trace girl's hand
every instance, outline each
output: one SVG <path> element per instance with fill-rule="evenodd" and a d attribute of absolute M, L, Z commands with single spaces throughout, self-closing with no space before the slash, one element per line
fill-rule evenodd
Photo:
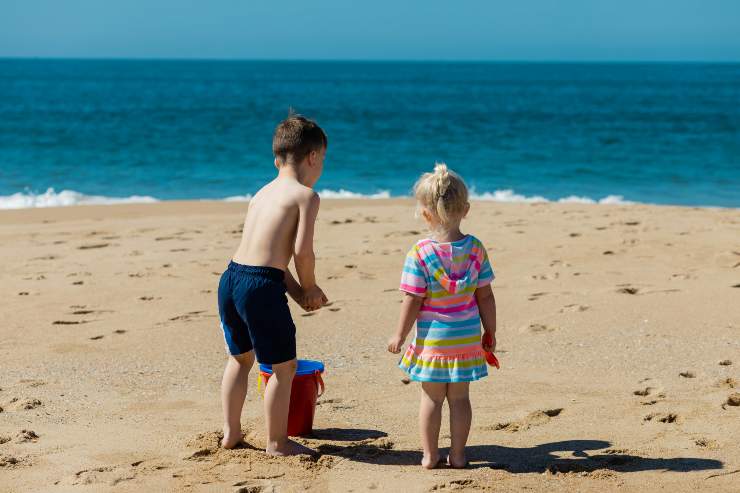
<path fill-rule="evenodd" d="M 396 354 L 400 353 L 403 345 L 406 339 L 399 336 L 394 336 L 389 339 L 387 348 L 390 353 Z"/>
<path fill-rule="evenodd" d="M 485 331 L 482 340 L 482 346 L 485 351 L 494 352 L 496 347 L 496 341 L 495 332 L 489 332 Z"/>

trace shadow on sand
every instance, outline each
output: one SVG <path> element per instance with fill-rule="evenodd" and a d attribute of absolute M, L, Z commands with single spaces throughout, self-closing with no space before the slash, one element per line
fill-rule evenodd
<path fill-rule="evenodd" d="M 723 463 L 717 460 L 688 457 L 658 458 L 642 457 L 622 450 L 609 448 L 612 443 L 602 440 L 568 440 L 521 448 L 492 445 L 473 445 L 466 448 L 471 468 L 493 468 L 515 473 L 570 472 L 589 472 L 604 468 L 617 472 L 633 472 L 653 470 L 681 472 L 722 469 Z M 387 437 L 386 433 L 375 430 L 332 429 L 314 430 L 313 440 L 326 440 L 336 442 L 356 442 L 345 444 L 319 444 L 315 447 L 320 454 L 340 457 L 359 462 L 381 465 L 418 465 L 423 457 L 420 451 L 395 450 L 391 441 L 376 439 Z M 562 457 L 554 453 L 570 453 L 571 457 Z"/>

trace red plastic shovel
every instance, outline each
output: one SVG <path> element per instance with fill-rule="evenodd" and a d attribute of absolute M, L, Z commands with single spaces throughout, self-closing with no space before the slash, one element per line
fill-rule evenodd
<path fill-rule="evenodd" d="M 494 354 L 490 351 L 485 351 L 485 357 L 488 364 L 497 368 L 500 369 L 500 365 L 498 360 Z M 493 340 L 491 334 L 485 331 L 482 338 L 482 346 L 490 346 L 493 344 Z"/>

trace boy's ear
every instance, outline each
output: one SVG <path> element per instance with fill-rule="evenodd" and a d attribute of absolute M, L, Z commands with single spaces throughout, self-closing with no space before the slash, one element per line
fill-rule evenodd
<path fill-rule="evenodd" d="M 465 218 L 467 215 L 470 209 L 470 203 L 466 203 L 466 204 L 463 216 L 461 217 Z"/>
<path fill-rule="evenodd" d="M 317 161 L 317 151 L 313 150 L 312 149 L 307 156 L 307 164 L 311 167 L 315 166 L 315 165 Z"/>
<path fill-rule="evenodd" d="M 279 161 L 277 157 L 275 157 L 274 161 L 274 165 L 279 171 L 280 167 Z"/>

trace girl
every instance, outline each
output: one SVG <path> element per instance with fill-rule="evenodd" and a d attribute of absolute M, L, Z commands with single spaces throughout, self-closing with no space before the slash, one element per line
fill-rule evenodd
<path fill-rule="evenodd" d="M 399 288 L 405 293 L 396 335 L 388 341 L 388 351 L 398 354 L 416 320 L 416 337 L 406 350 L 399 365 L 414 380 L 421 382 L 422 390 L 419 417 L 423 450 L 422 467 L 435 468 L 440 461 L 438 442 L 443 402 L 447 399 L 450 410 L 451 445 L 447 460 L 449 466 L 459 468 L 467 466 L 465 447 L 471 424 L 472 413 L 469 397 L 469 382 L 485 377 L 487 373 L 484 351 L 495 351 L 496 312 L 495 301 L 490 284 L 494 277 L 484 246 L 476 237 L 460 232 L 460 223 L 469 210 L 468 191 L 462 179 L 443 164 L 436 164 L 434 173 L 424 173 L 413 188 L 418 203 L 417 209 L 431 231 L 431 237 L 417 242 L 407 255 Z M 483 346 L 481 340 L 481 321 L 485 332 L 491 336 L 492 345 Z"/>

